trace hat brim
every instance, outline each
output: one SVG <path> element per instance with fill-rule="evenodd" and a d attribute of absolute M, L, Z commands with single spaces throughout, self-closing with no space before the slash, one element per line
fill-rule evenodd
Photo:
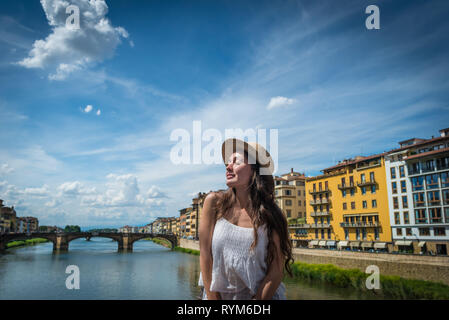
<path fill-rule="evenodd" d="M 234 152 L 243 151 L 247 151 L 249 157 L 248 161 L 253 164 L 257 161 L 260 167 L 260 174 L 268 175 L 272 175 L 274 171 L 274 165 L 273 160 L 270 154 L 264 147 L 257 143 L 253 142 L 248 142 L 235 138 L 229 138 L 224 141 L 222 145 L 222 158 L 224 163 L 226 164 L 228 159 Z"/>

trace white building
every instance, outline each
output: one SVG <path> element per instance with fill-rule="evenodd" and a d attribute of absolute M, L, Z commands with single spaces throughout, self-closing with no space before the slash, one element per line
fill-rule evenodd
<path fill-rule="evenodd" d="M 449 236 L 449 128 L 440 130 L 440 137 L 428 139 L 420 139 L 414 138 L 400 142 L 400 148 L 390 151 L 385 158 L 390 219 L 393 241 L 395 245 L 395 250 L 419 253 L 434 253 L 444 255 L 448 255 Z"/>

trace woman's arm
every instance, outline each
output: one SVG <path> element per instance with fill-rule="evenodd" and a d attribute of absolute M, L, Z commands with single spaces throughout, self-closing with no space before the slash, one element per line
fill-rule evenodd
<path fill-rule="evenodd" d="M 207 299 L 210 300 L 217 300 L 221 299 L 219 292 L 213 292 L 209 291 L 212 278 L 212 252 L 211 248 L 213 231 L 215 223 L 215 218 L 214 203 L 216 200 L 216 195 L 213 193 L 208 194 L 204 201 L 203 210 L 199 226 L 199 234 L 200 256 L 200 267 L 205 291 L 206 289 Z"/>
<path fill-rule="evenodd" d="M 278 234 L 273 230 L 273 239 L 275 247 L 275 254 L 272 262 L 268 269 L 268 272 L 258 289 L 254 299 L 259 300 L 270 300 L 273 296 L 278 288 L 283 279 L 284 261 L 282 253 L 280 247 L 280 242 Z"/>

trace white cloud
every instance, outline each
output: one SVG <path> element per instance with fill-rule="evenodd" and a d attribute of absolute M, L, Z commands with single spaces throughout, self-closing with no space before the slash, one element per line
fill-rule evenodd
<path fill-rule="evenodd" d="M 38 188 L 25 188 L 23 192 L 23 194 L 31 196 L 41 197 L 45 197 L 49 195 L 50 194 L 49 187 L 49 186 L 45 184 L 42 187 Z"/>
<path fill-rule="evenodd" d="M 88 112 L 92 111 L 93 108 L 92 105 L 88 105 L 84 108 L 84 112 L 86 113 L 90 113 Z"/>
<path fill-rule="evenodd" d="M 10 167 L 8 163 L 5 163 L 0 166 L 0 175 L 10 174 L 10 173 L 14 172 L 14 168 Z"/>
<path fill-rule="evenodd" d="M 151 199 L 162 198 L 166 198 L 168 197 L 165 193 L 160 190 L 160 188 L 154 185 L 152 186 L 151 186 L 147 192 L 147 197 Z"/>
<path fill-rule="evenodd" d="M 121 38 L 129 38 L 128 32 L 123 27 L 113 27 L 110 22 L 106 17 L 108 10 L 108 6 L 104 0 L 71 0 L 70 3 L 64 0 L 41 0 L 41 4 L 46 15 L 49 24 L 52 28 L 51 32 L 44 40 L 40 39 L 35 41 L 28 57 L 18 62 L 19 65 L 28 68 L 32 68 L 51 69 L 53 73 L 48 76 L 50 80 L 64 80 L 68 75 L 77 70 L 83 69 L 94 63 L 103 61 L 104 59 L 112 57 L 116 48 L 121 42 Z M 66 26 L 66 20 L 69 16 L 66 12 L 67 5 L 74 5 L 78 7 L 80 12 L 80 28 L 74 31 Z"/>
<path fill-rule="evenodd" d="M 97 116 L 100 116 L 101 115 L 101 111 L 99 108 L 96 113 Z"/>
<path fill-rule="evenodd" d="M 281 107 L 293 104 L 297 100 L 280 96 L 276 96 L 278 97 L 272 97 L 270 100 L 269 104 L 267 105 L 267 109 L 269 110 L 274 108 Z"/>
<path fill-rule="evenodd" d="M 59 196 L 60 195 L 65 195 L 74 196 L 86 194 L 91 194 L 96 193 L 96 191 L 95 187 L 91 188 L 87 188 L 82 185 L 79 181 L 75 181 L 71 182 L 66 182 L 62 184 L 57 188 L 60 192 Z"/>

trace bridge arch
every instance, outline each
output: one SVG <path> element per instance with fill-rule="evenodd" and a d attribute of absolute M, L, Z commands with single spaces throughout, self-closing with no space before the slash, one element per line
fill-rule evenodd
<path fill-rule="evenodd" d="M 18 234 L 6 234 L 0 235 L 0 252 L 6 250 L 7 248 L 7 244 L 13 241 L 22 241 L 31 239 L 36 238 L 43 238 L 53 243 L 53 249 L 55 248 L 56 244 L 56 234 L 52 233 L 22 233 Z"/>

